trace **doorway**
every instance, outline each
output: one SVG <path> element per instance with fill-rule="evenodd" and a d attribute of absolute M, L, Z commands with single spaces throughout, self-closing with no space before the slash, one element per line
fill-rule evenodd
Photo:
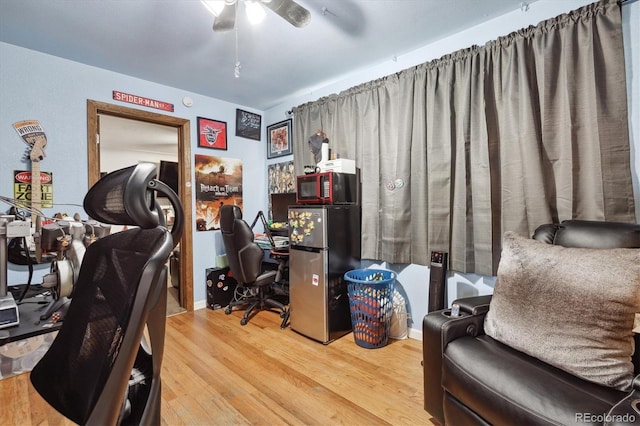
<path fill-rule="evenodd" d="M 179 197 L 183 206 L 185 223 L 183 235 L 180 242 L 179 260 L 180 306 L 189 311 L 193 311 L 193 282 L 192 221 L 190 147 L 190 121 L 186 119 L 120 106 L 92 100 L 87 100 L 88 181 L 90 187 L 100 179 L 100 145 L 99 136 L 100 116 L 116 117 L 148 123 L 171 127 L 175 129 L 177 134 L 177 152 L 179 192 Z"/>

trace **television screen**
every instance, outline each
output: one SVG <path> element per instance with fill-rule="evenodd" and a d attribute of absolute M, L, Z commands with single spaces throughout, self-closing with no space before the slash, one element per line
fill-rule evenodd
<path fill-rule="evenodd" d="M 170 187 L 175 193 L 179 195 L 178 188 L 179 188 L 178 177 L 178 162 L 160 161 L 158 173 L 158 180 L 164 183 Z"/>
<path fill-rule="evenodd" d="M 288 218 L 288 206 L 296 204 L 296 192 L 290 193 L 271 193 L 271 217 L 273 222 L 287 222 Z"/>

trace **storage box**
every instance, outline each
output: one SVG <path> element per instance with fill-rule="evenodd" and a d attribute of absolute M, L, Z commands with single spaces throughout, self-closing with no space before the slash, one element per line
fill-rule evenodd
<path fill-rule="evenodd" d="M 233 299 L 237 285 L 237 281 L 232 277 L 229 268 L 225 267 L 226 268 L 210 268 L 206 269 L 207 301 L 207 306 L 211 309 L 217 309 L 226 308 Z"/>
<path fill-rule="evenodd" d="M 0 380 L 30 371 L 44 355 L 57 335 L 57 330 L 50 333 L 43 334 L 20 340 L 8 343 L 0 347 Z"/>
<path fill-rule="evenodd" d="M 317 164 L 320 169 L 320 172 L 333 172 L 340 173 L 355 174 L 356 172 L 355 160 L 343 159 L 338 159 L 334 160 L 331 160 L 320 162 Z"/>

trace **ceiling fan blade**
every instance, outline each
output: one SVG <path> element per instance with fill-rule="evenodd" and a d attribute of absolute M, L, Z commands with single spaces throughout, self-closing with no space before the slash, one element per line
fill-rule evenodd
<path fill-rule="evenodd" d="M 268 1 L 263 1 L 262 4 L 273 11 L 287 21 L 296 27 L 302 27 L 308 24 L 310 20 L 310 13 L 308 10 L 292 0 L 272 0 Z"/>
<path fill-rule="evenodd" d="M 213 26 L 213 30 L 217 32 L 222 32 L 229 31 L 233 29 L 235 25 L 236 15 L 236 11 L 237 3 L 232 4 L 226 4 L 221 13 L 215 18 Z"/>

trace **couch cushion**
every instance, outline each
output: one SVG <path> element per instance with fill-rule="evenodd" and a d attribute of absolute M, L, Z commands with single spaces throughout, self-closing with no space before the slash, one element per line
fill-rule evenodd
<path fill-rule="evenodd" d="M 631 357 L 633 350 L 632 331 L 635 313 L 640 311 L 640 249 L 608 249 L 604 250 L 560 247 L 521 237 L 513 233 L 506 233 L 494 292 L 485 321 L 485 330 L 488 335 L 512 347 L 589 381 L 621 390 L 630 389 L 633 372 Z"/>
<path fill-rule="evenodd" d="M 576 417 L 576 413 L 598 415 L 605 413 L 618 401 L 624 398 L 626 393 L 585 381 L 506 346 L 485 335 L 478 337 L 465 337 L 457 339 L 447 345 L 443 358 L 443 388 L 490 424 L 564 424 L 587 423 Z"/>

